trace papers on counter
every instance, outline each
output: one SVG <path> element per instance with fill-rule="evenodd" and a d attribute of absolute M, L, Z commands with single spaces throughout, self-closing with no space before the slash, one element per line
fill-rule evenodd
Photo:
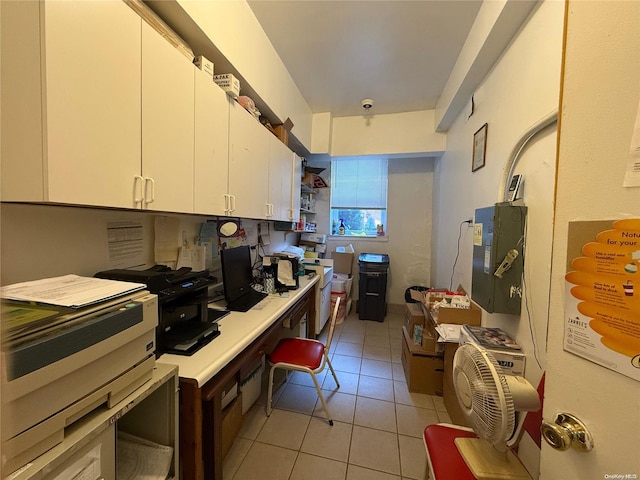
<path fill-rule="evenodd" d="M 68 275 L 27 282 L 18 283 L 0 288 L 0 294 L 2 298 L 21 301 L 36 302 L 74 308 L 79 308 L 147 288 L 145 284 L 87 277 L 70 274 Z"/>
<path fill-rule="evenodd" d="M 459 341 L 462 325 L 452 324 L 438 324 L 435 328 L 439 335 L 438 342 L 454 342 L 458 343 Z"/>

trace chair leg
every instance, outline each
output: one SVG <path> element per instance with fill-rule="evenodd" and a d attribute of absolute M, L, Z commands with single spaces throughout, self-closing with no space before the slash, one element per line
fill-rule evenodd
<path fill-rule="evenodd" d="M 327 363 L 330 369 L 336 384 L 339 389 L 340 385 L 336 374 L 329 359 L 327 357 Z"/>
<path fill-rule="evenodd" d="M 269 377 L 268 391 L 268 395 L 266 407 L 266 413 L 267 417 L 270 416 L 272 408 L 272 403 L 273 383 L 273 379 L 275 367 L 275 365 L 273 365 L 270 370 Z"/>
<path fill-rule="evenodd" d="M 324 411 L 327 416 L 329 424 L 333 427 L 333 421 L 329 412 L 329 410 L 323 395 L 319 384 L 317 380 L 316 375 L 312 372 L 310 372 L 312 378 L 316 388 L 319 397 L 323 406 Z"/>

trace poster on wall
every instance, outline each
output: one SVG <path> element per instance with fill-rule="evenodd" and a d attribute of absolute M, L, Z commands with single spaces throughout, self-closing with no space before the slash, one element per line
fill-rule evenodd
<path fill-rule="evenodd" d="M 623 187 L 640 187 L 640 104 L 638 108 L 632 136 L 628 162 L 623 183 Z"/>
<path fill-rule="evenodd" d="M 565 278 L 565 312 L 564 349 L 640 382 L 640 218 L 611 221 L 570 222 L 568 231 L 567 272 Z"/>

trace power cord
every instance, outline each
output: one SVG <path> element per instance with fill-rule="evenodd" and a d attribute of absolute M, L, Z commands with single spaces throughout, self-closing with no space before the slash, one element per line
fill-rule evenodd
<path fill-rule="evenodd" d="M 462 231 L 462 226 L 465 224 L 470 224 L 474 221 L 471 219 L 464 221 L 460 223 L 459 230 L 459 234 L 457 242 L 457 253 L 453 264 L 451 277 L 450 282 L 449 290 L 452 290 L 453 283 L 453 279 L 456 265 L 459 257 L 460 251 L 460 243 Z"/>

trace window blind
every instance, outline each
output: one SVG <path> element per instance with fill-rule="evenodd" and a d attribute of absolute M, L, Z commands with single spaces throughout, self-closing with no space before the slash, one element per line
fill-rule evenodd
<path fill-rule="evenodd" d="M 387 189 L 388 159 L 384 157 L 368 157 L 338 157 L 331 160 L 331 208 L 350 209 L 387 209 Z"/>

